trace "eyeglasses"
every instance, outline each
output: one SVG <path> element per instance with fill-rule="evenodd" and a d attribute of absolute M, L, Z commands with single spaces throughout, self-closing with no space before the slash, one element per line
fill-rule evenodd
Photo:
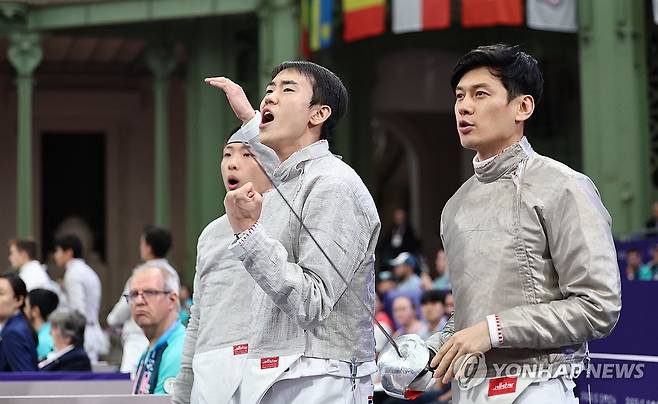
<path fill-rule="evenodd" d="M 172 293 L 171 291 L 145 290 L 143 291 L 132 291 L 127 294 L 123 294 L 123 296 L 129 304 L 135 303 L 138 297 L 140 296 L 146 301 L 151 301 L 161 294 L 166 295 Z"/>

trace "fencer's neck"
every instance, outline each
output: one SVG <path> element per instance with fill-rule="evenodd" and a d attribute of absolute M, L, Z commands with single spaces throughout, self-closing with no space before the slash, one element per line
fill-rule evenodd
<path fill-rule="evenodd" d="M 535 153 L 526 138 L 522 137 L 520 141 L 504 149 L 501 153 L 483 161 L 479 160 L 477 156 L 473 159 L 473 163 L 476 179 L 483 183 L 489 183 L 494 181 L 515 169 L 521 161 Z"/>

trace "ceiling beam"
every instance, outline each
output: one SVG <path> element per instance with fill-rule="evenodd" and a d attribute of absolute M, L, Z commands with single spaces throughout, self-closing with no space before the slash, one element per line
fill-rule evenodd
<path fill-rule="evenodd" d="M 30 9 L 27 18 L 27 29 L 38 31 L 100 26 L 190 18 L 217 16 L 255 12 L 260 0 L 118 0 L 109 2 L 80 4 L 80 3 L 61 5 Z"/>

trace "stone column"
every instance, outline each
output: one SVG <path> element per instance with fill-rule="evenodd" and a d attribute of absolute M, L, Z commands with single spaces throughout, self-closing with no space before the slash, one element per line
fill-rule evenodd
<path fill-rule="evenodd" d="M 39 34 L 31 32 L 15 32 L 10 35 L 10 45 L 7 52 L 8 59 L 16 71 L 18 139 L 17 144 L 17 188 L 16 235 L 20 237 L 30 236 L 34 234 L 32 189 L 33 185 L 32 163 L 32 102 L 33 72 L 41 62 L 43 54 Z"/>

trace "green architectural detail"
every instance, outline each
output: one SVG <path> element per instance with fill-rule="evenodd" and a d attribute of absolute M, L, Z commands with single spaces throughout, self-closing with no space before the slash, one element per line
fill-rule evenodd
<path fill-rule="evenodd" d="M 259 26 L 259 88 L 262 95 L 266 86 L 271 80 L 271 72 L 273 67 L 284 61 L 298 59 L 300 55 L 300 39 L 298 2 L 293 0 L 266 0 L 258 10 Z"/>
<path fill-rule="evenodd" d="M 18 104 L 17 178 L 17 201 L 16 234 L 21 237 L 34 235 L 33 219 L 32 176 L 32 100 L 33 72 L 42 60 L 42 51 L 39 34 L 28 32 L 15 32 L 10 35 L 10 45 L 7 52 L 8 59 L 17 72 L 16 80 Z"/>
<path fill-rule="evenodd" d="M 0 36 L 4 36 L 24 27 L 28 9 L 27 5 L 23 4 L 7 2 L 0 3 Z"/>
<path fill-rule="evenodd" d="M 187 43 L 188 62 L 187 67 L 187 183 L 186 198 L 187 246 L 185 280 L 189 283 L 193 278 L 198 237 L 205 226 L 224 213 L 223 201 L 225 192 L 220 173 L 220 164 L 222 148 L 231 130 L 241 124 L 233 114 L 223 92 L 204 83 L 204 78 L 220 75 L 235 77 L 234 55 L 235 45 L 232 39 L 230 26 L 217 24 L 217 21 L 202 21 L 196 26 Z"/>
<path fill-rule="evenodd" d="M 155 178 L 154 185 L 154 216 L 155 223 L 166 227 L 170 227 L 170 202 L 171 198 L 170 185 L 169 121 L 169 81 L 170 75 L 178 62 L 171 46 L 159 45 L 148 49 L 146 53 L 146 61 L 154 76 L 154 174 Z"/>
<path fill-rule="evenodd" d="M 254 12 L 259 4 L 260 0 L 119 0 L 95 3 L 77 3 L 37 8 L 32 9 L 28 17 L 28 27 L 33 30 L 47 30 L 121 24 L 138 23 L 187 18 L 204 18 L 223 15 L 240 14 Z"/>
<path fill-rule="evenodd" d="M 650 211 L 649 145 L 645 21 L 645 2 L 609 0 L 583 0 L 579 3 L 580 43 L 580 78 L 581 88 L 583 165 L 585 173 L 594 180 L 613 219 L 614 225 L 613 230 L 616 236 L 623 236 L 642 229 L 644 222 Z"/>

